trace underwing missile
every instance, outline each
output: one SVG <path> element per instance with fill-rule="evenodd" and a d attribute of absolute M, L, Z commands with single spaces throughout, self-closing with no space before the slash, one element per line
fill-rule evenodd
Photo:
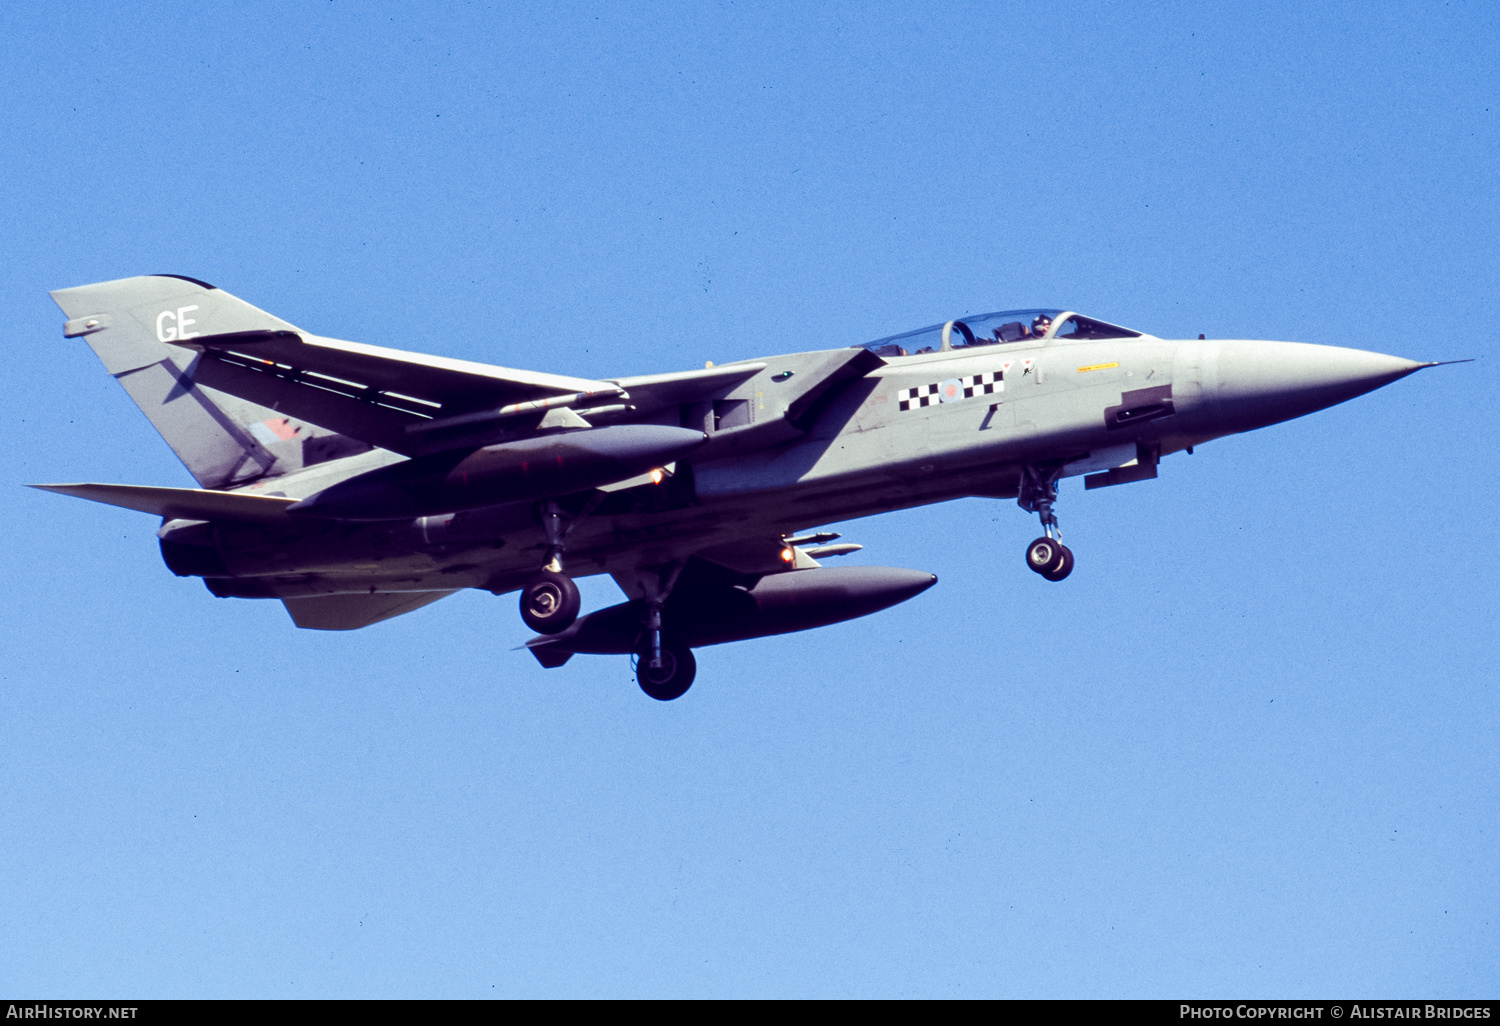
<path fill-rule="evenodd" d="M 352 478 L 286 508 L 289 515 L 356 521 L 381 521 L 460 511 L 508 502 L 532 500 L 565 494 L 624 480 L 679 459 L 708 440 L 702 431 L 670 426 L 633 424 L 560 432 L 480 448 L 422 456 Z"/>

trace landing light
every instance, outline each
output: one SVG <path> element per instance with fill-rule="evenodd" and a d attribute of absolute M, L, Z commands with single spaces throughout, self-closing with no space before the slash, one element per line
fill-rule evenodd
<path fill-rule="evenodd" d="M 653 468 L 650 472 L 650 476 L 653 484 L 659 485 L 664 479 L 666 475 L 663 468 Z"/>
<path fill-rule="evenodd" d="M 794 550 L 790 547 L 784 547 L 780 553 L 780 558 L 787 563 L 792 563 L 795 558 Z"/>

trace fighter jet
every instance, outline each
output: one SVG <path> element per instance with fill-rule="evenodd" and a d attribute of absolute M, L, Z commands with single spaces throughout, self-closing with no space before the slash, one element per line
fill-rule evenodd
<path fill-rule="evenodd" d="M 694 647 L 798 631 L 864 616 L 919 595 L 937 581 L 928 572 L 871 566 L 823 567 L 819 561 L 861 549 L 819 526 L 969 496 L 1011 499 L 1039 518 L 1042 534 L 1025 548 L 1024 565 L 1046 581 L 1063 581 L 1075 567 L 1056 515 L 1059 480 L 1082 475 L 1085 490 L 1156 479 L 1162 459 L 1221 437 L 1302 416 L 1358 396 L 1433 364 L 1347 348 L 1274 341 L 1167 340 L 1062 309 L 1012 310 L 962 318 L 863 344 L 764 357 L 676 373 L 585 379 L 433 356 L 316 336 L 195 278 L 154 274 L 52 292 L 67 318 L 63 336 L 84 339 L 198 481 L 198 489 L 86 483 L 35 487 L 161 516 L 160 553 L 173 574 L 201 578 L 214 597 L 281 600 L 299 628 L 353 630 L 414 610 L 466 588 L 518 595 L 522 620 L 537 633 L 525 646 L 544 667 L 561 667 L 576 653 L 632 655 L 642 691 L 658 701 L 679 698 L 695 679 Z M 582 616 L 575 577 L 609 573 L 627 601 Z"/>

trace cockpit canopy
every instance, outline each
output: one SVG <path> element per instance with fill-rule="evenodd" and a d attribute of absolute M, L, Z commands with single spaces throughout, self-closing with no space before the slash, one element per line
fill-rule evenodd
<path fill-rule="evenodd" d="M 1020 309 L 971 316 L 866 343 L 863 347 L 880 357 L 906 356 L 1014 342 L 1053 339 L 1080 340 L 1137 338 L 1141 333 L 1067 311 L 1051 309 Z"/>

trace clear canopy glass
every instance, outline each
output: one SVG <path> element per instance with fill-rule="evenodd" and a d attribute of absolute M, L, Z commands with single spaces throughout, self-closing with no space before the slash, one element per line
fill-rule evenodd
<path fill-rule="evenodd" d="M 863 347 L 882 357 L 915 355 L 980 346 L 1055 338 L 1080 340 L 1140 337 L 1141 333 L 1066 311 L 1053 309 L 1020 309 L 970 316 L 866 343 Z"/>

